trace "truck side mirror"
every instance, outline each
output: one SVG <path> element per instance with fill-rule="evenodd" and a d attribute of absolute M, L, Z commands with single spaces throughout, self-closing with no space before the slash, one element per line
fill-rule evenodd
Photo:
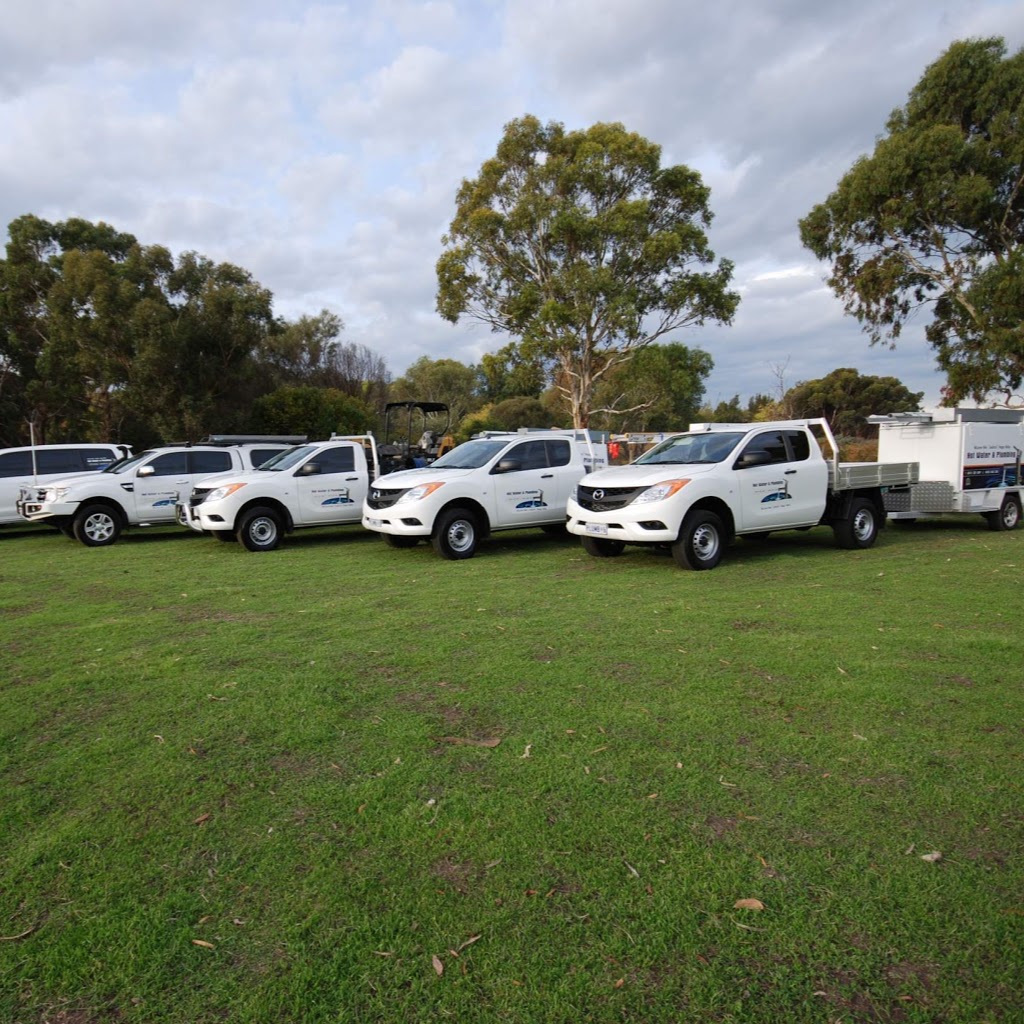
<path fill-rule="evenodd" d="M 146 465 L 141 467 L 140 467 L 136 474 L 137 477 L 144 477 L 153 476 L 155 473 L 155 468 L 151 465 Z"/>
<path fill-rule="evenodd" d="M 514 459 L 501 459 L 494 468 L 492 472 L 496 474 L 500 474 L 518 471 L 522 469 L 522 464 L 520 460 Z"/>
<path fill-rule="evenodd" d="M 302 465 L 298 470 L 296 475 L 301 476 L 315 475 L 320 474 L 321 470 L 320 464 L 314 461 L 310 461 Z"/>
<path fill-rule="evenodd" d="M 739 469 L 751 468 L 751 467 L 770 464 L 772 461 L 772 456 L 766 451 L 761 450 L 759 451 L 750 451 L 742 453 L 736 461 L 734 468 Z"/>

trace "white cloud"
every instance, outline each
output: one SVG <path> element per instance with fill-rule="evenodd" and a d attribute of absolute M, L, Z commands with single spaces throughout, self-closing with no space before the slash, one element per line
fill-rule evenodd
<path fill-rule="evenodd" d="M 679 340 L 706 347 L 717 361 L 711 388 L 723 397 L 773 389 L 773 367 L 786 362 L 789 381 L 823 375 L 840 364 L 899 376 L 915 389 L 937 394 L 938 375 L 920 332 L 911 331 L 895 352 L 872 348 L 823 283 L 824 272 L 801 246 L 796 222 L 828 194 L 856 156 L 870 149 L 890 110 L 901 104 L 927 64 L 955 38 L 1002 33 L 1014 48 L 1024 43 L 1024 6 L 990 0 L 867 0 L 852 6 L 805 0 L 698 2 L 694 0 L 349 0 L 92 1 L 88 4 L 40 0 L 6 10 L 0 46 L 0 216 L 5 224 L 20 214 L 103 219 L 147 241 L 243 265 L 274 292 L 278 312 L 291 317 L 326 306 L 344 317 L 348 338 L 378 349 L 397 375 L 420 354 L 474 360 L 505 342 L 476 324 L 448 325 L 434 312 L 434 269 L 460 180 L 492 155 L 505 121 L 529 112 L 576 127 L 616 119 L 662 145 L 664 161 L 694 165 L 712 188 L 712 247 L 737 264 L 734 284 L 743 298 L 734 326 L 684 333 Z"/>

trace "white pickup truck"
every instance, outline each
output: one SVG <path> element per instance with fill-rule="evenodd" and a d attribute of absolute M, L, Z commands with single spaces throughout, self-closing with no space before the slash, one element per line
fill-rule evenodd
<path fill-rule="evenodd" d="M 838 447 L 826 421 L 821 419 L 744 424 L 692 424 L 690 432 L 670 436 L 627 466 L 610 468 L 581 481 L 568 505 L 568 531 L 581 537 L 585 551 L 596 557 L 620 555 L 626 543 L 669 547 L 680 568 L 709 570 L 719 563 L 726 545 L 736 536 L 766 537 L 772 531 L 830 525 L 840 548 L 868 548 L 885 520 L 883 493 L 891 486 L 904 486 L 918 480 L 918 463 L 838 463 Z M 826 461 L 811 428 L 817 428 L 831 447 L 833 458 Z"/>
<path fill-rule="evenodd" d="M 22 485 L 16 510 L 25 520 L 50 524 L 89 547 L 107 546 L 115 543 L 125 527 L 166 524 L 174 521 L 179 493 L 188 493 L 195 482 L 232 470 L 250 470 L 293 444 L 295 439 L 238 435 L 233 437 L 223 436 L 211 443 L 154 448 L 114 463 L 98 473 L 64 477 L 45 485 Z"/>
<path fill-rule="evenodd" d="M 278 547 L 284 534 L 296 529 L 359 523 L 368 486 L 379 473 L 378 451 L 372 434 L 340 436 L 297 446 L 264 463 L 255 471 L 222 475 L 203 482 L 178 502 L 176 516 L 180 523 L 197 531 L 212 533 L 219 541 L 237 541 L 249 551 L 269 551 Z"/>
<path fill-rule="evenodd" d="M 587 431 L 557 430 L 487 432 L 452 449 L 428 467 L 387 474 L 376 481 L 363 504 L 363 527 L 382 534 L 392 547 L 410 547 L 429 537 L 437 554 L 449 560 L 469 559 L 476 551 L 478 540 L 496 531 L 535 526 L 550 531 L 564 532 L 567 498 L 584 474 L 608 464 L 606 445 L 594 442 Z"/>

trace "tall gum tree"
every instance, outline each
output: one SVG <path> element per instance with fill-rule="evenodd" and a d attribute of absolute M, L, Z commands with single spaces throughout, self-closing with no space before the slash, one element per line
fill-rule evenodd
<path fill-rule="evenodd" d="M 993 391 L 1009 403 L 1021 388 L 1024 364 L 1024 49 L 1008 57 L 1001 38 L 957 41 L 923 73 L 904 106 L 893 111 L 871 155 L 860 158 L 842 178 L 834 192 L 799 223 L 802 240 L 820 259 L 831 263 L 830 287 L 861 323 L 872 344 L 895 345 L 906 322 L 930 307 L 931 317 L 924 331 L 947 378 L 943 399 L 952 404 L 969 396 L 981 402 Z"/>
<path fill-rule="evenodd" d="M 725 259 L 716 264 L 705 233 L 711 221 L 708 190 L 697 172 L 683 165 L 661 167 L 661 147 L 616 124 L 596 124 L 586 130 L 569 132 L 557 121 L 545 125 L 529 114 L 506 125 L 494 158 L 484 163 L 477 178 L 464 180 L 456 195 L 456 213 L 442 242 L 447 248 L 438 261 L 438 312 L 452 323 L 466 315 L 514 338 L 525 360 L 540 360 L 552 367 L 554 383 L 565 397 L 575 426 L 587 426 L 593 411 L 591 402 L 601 379 L 643 347 L 673 331 L 712 322 L 730 323 L 740 298 L 728 289 L 733 265 Z"/>

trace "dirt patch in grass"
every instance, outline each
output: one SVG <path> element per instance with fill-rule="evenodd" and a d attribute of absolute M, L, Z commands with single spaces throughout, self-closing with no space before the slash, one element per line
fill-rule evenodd
<path fill-rule="evenodd" d="M 726 835 L 735 831 L 740 824 L 736 818 L 717 816 L 719 815 L 709 815 L 705 820 L 704 824 L 712 833 L 716 839 L 721 839 Z"/>
<path fill-rule="evenodd" d="M 471 861 L 457 862 L 450 857 L 446 856 L 432 864 L 430 870 L 432 875 L 442 881 L 450 888 L 461 893 L 466 893 L 482 878 L 484 873 L 483 868 Z"/>
<path fill-rule="evenodd" d="M 289 751 L 285 751 L 269 759 L 269 765 L 275 772 L 299 778 L 307 778 L 318 774 L 322 771 L 322 766 L 319 760 L 308 754 L 300 754 Z"/>

